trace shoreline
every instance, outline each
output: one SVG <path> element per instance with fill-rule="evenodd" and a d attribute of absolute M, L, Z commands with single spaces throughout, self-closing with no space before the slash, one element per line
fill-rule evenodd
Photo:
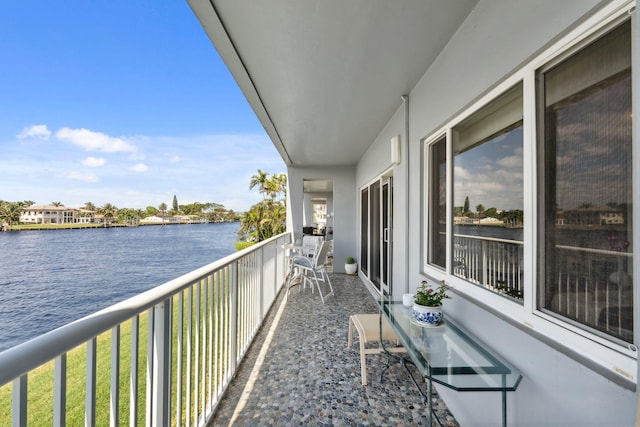
<path fill-rule="evenodd" d="M 141 226 L 157 226 L 180 225 L 201 225 L 228 223 L 239 222 L 237 221 L 224 221 L 220 222 L 204 222 L 164 223 L 124 224 L 110 224 L 108 225 L 102 224 L 27 224 L 13 225 L 0 228 L 0 231 L 5 232 L 32 231 L 55 230 L 93 229 L 118 228 L 133 228 Z"/>

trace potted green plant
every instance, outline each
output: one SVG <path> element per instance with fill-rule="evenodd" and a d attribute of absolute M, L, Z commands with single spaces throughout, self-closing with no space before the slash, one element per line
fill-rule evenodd
<path fill-rule="evenodd" d="M 417 323 L 422 326 L 438 326 L 442 320 L 442 300 L 450 298 L 447 294 L 449 287 L 443 280 L 437 287 L 430 286 L 426 280 L 423 280 L 416 292 L 412 311 Z"/>
<path fill-rule="evenodd" d="M 346 274 L 348 274 L 352 275 L 356 273 L 357 269 L 357 264 L 354 258 L 352 257 L 347 257 L 345 260 L 345 270 Z"/>

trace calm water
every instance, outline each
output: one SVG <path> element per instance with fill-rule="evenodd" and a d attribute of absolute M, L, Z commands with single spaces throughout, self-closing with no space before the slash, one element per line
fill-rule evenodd
<path fill-rule="evenodd" d="M 239 223 L 225 223 L 122 228 L 9 232 L 0 234 L 0 352 L 41 334 L 133 296 L 228 255 L 234 252 Z"/>

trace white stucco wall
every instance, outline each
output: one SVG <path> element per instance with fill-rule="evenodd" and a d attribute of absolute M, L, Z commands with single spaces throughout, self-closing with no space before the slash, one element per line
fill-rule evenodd
<path fill-rule="evenodd" d="M 393 261 L 392 293 L 397 293 L 401 294 L 407 291 L 408 282 L 407 277 L 407 235 L 408 231 L 407 216 L 403 213 L 407 212 L 407 185 L 408 155 L 414 154 L 418 149 L 417 147 L 408 147 L 405 131 L 405 111 L 403 103 L 399 95 L 398 100 L 399 109 L 389 121 L 360 161 L 356 170 L 356 179 L 357 183 L 356 196 L 359 200 L 361 188 L 391 169 L 394 184 L 393 203 L 394 214 L 392 239 Z M 400 164 L 391 164 L 391 138 L 400 135 Z M 358 230 L 358 243 L 360 240 L 360 235 Z M 360 205 L 358 201 L 358 210 L 360 210 Z"/>
<path fill-rule="evenodd" d="M 357 224 L 357 195 L 355 183 L 355 167 L 348 166 L 346 167 L 320 168 L 304 168 L 288 167 L 288 184 L 291 214 L 291 228 L 294 232 L 295 239 L 301 239 L 303 223 L 303 202 L 304 198 L 303 183 L 304 179 L 333 179 L 332 209 L 334 214 L 333 222 L 334 260 L 334 271 L 338 273 L 344 273 L 344 259 L 348 256 L 357 256 L 357 240 L 356 236 Z"/>
<path fill-rule="evenodd" d="M 333 209 L 333 192 L 329 193 L 325 192 L 316 192 L 314 193 L 304 193 L 304 201 L 303 222 L 305 226 L 313 226 L 313 199 L 325 199 L 326 201 L 327 214 L 331 213 Z M 333 221 L 329 218 L 329 226 L 332 226 Z"/>
<path fill-rule="evenodd" d="M 422 278 L 422 212 L 423 194 L 420 140 L 436 131 L 440 126 L 498 83 L 524 62 L 578 23 L 597 6 L 606 3 L 593 0 L 540 0 L 533 2 L 505 0 L 481 1 L 415 88 L 410 92 L 409 141 L 404 138 L 404 110 L 400 99 L 397 111 L 390 119 L 357 166 L 355 192 L 390 166 L 390 138 L 399 134 L 402 138 L 402 163 L 394 168 L 394 294 L 404 293 L 403 284 L 414 290 Z M 636 393 L 613 382 L 598 372 L 555 349 L 526 331 L 502 320 L 462 296 L 448 300 L 444 310 L 462 321 L 474 334 L 487 343 L 523 372 L 524 378 L 517 392 L 508 394 L 509 426 L 634 426 L 636 407 Z M 438 386 L 440 393 L 462 426 L 500 426 L 500 393 L 460 393 Z"/>

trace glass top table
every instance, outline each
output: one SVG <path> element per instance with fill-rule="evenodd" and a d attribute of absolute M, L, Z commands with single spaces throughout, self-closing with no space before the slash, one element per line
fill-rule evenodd
<path fill-rule="evenodd" d="M 483 343 L 466 331 L 450 317 L 445 315 L 442 323 L 436 327 L 426 327 L 418 325 L 414 320 L 411 307 L 405 307 L 400 300 L 385 296 L 377 299 L 381 312 L 387 319 L 405 348 L 412 362 L 416 367 L 421 376 L 458 391 L 490 391 L 503 393 L 503 425 L 506 425 L 506 392 L 515 391 L 522 378 L 521 373 L 514 367 Z M 431 410 L 431 398 L 429 402 Z"/>

